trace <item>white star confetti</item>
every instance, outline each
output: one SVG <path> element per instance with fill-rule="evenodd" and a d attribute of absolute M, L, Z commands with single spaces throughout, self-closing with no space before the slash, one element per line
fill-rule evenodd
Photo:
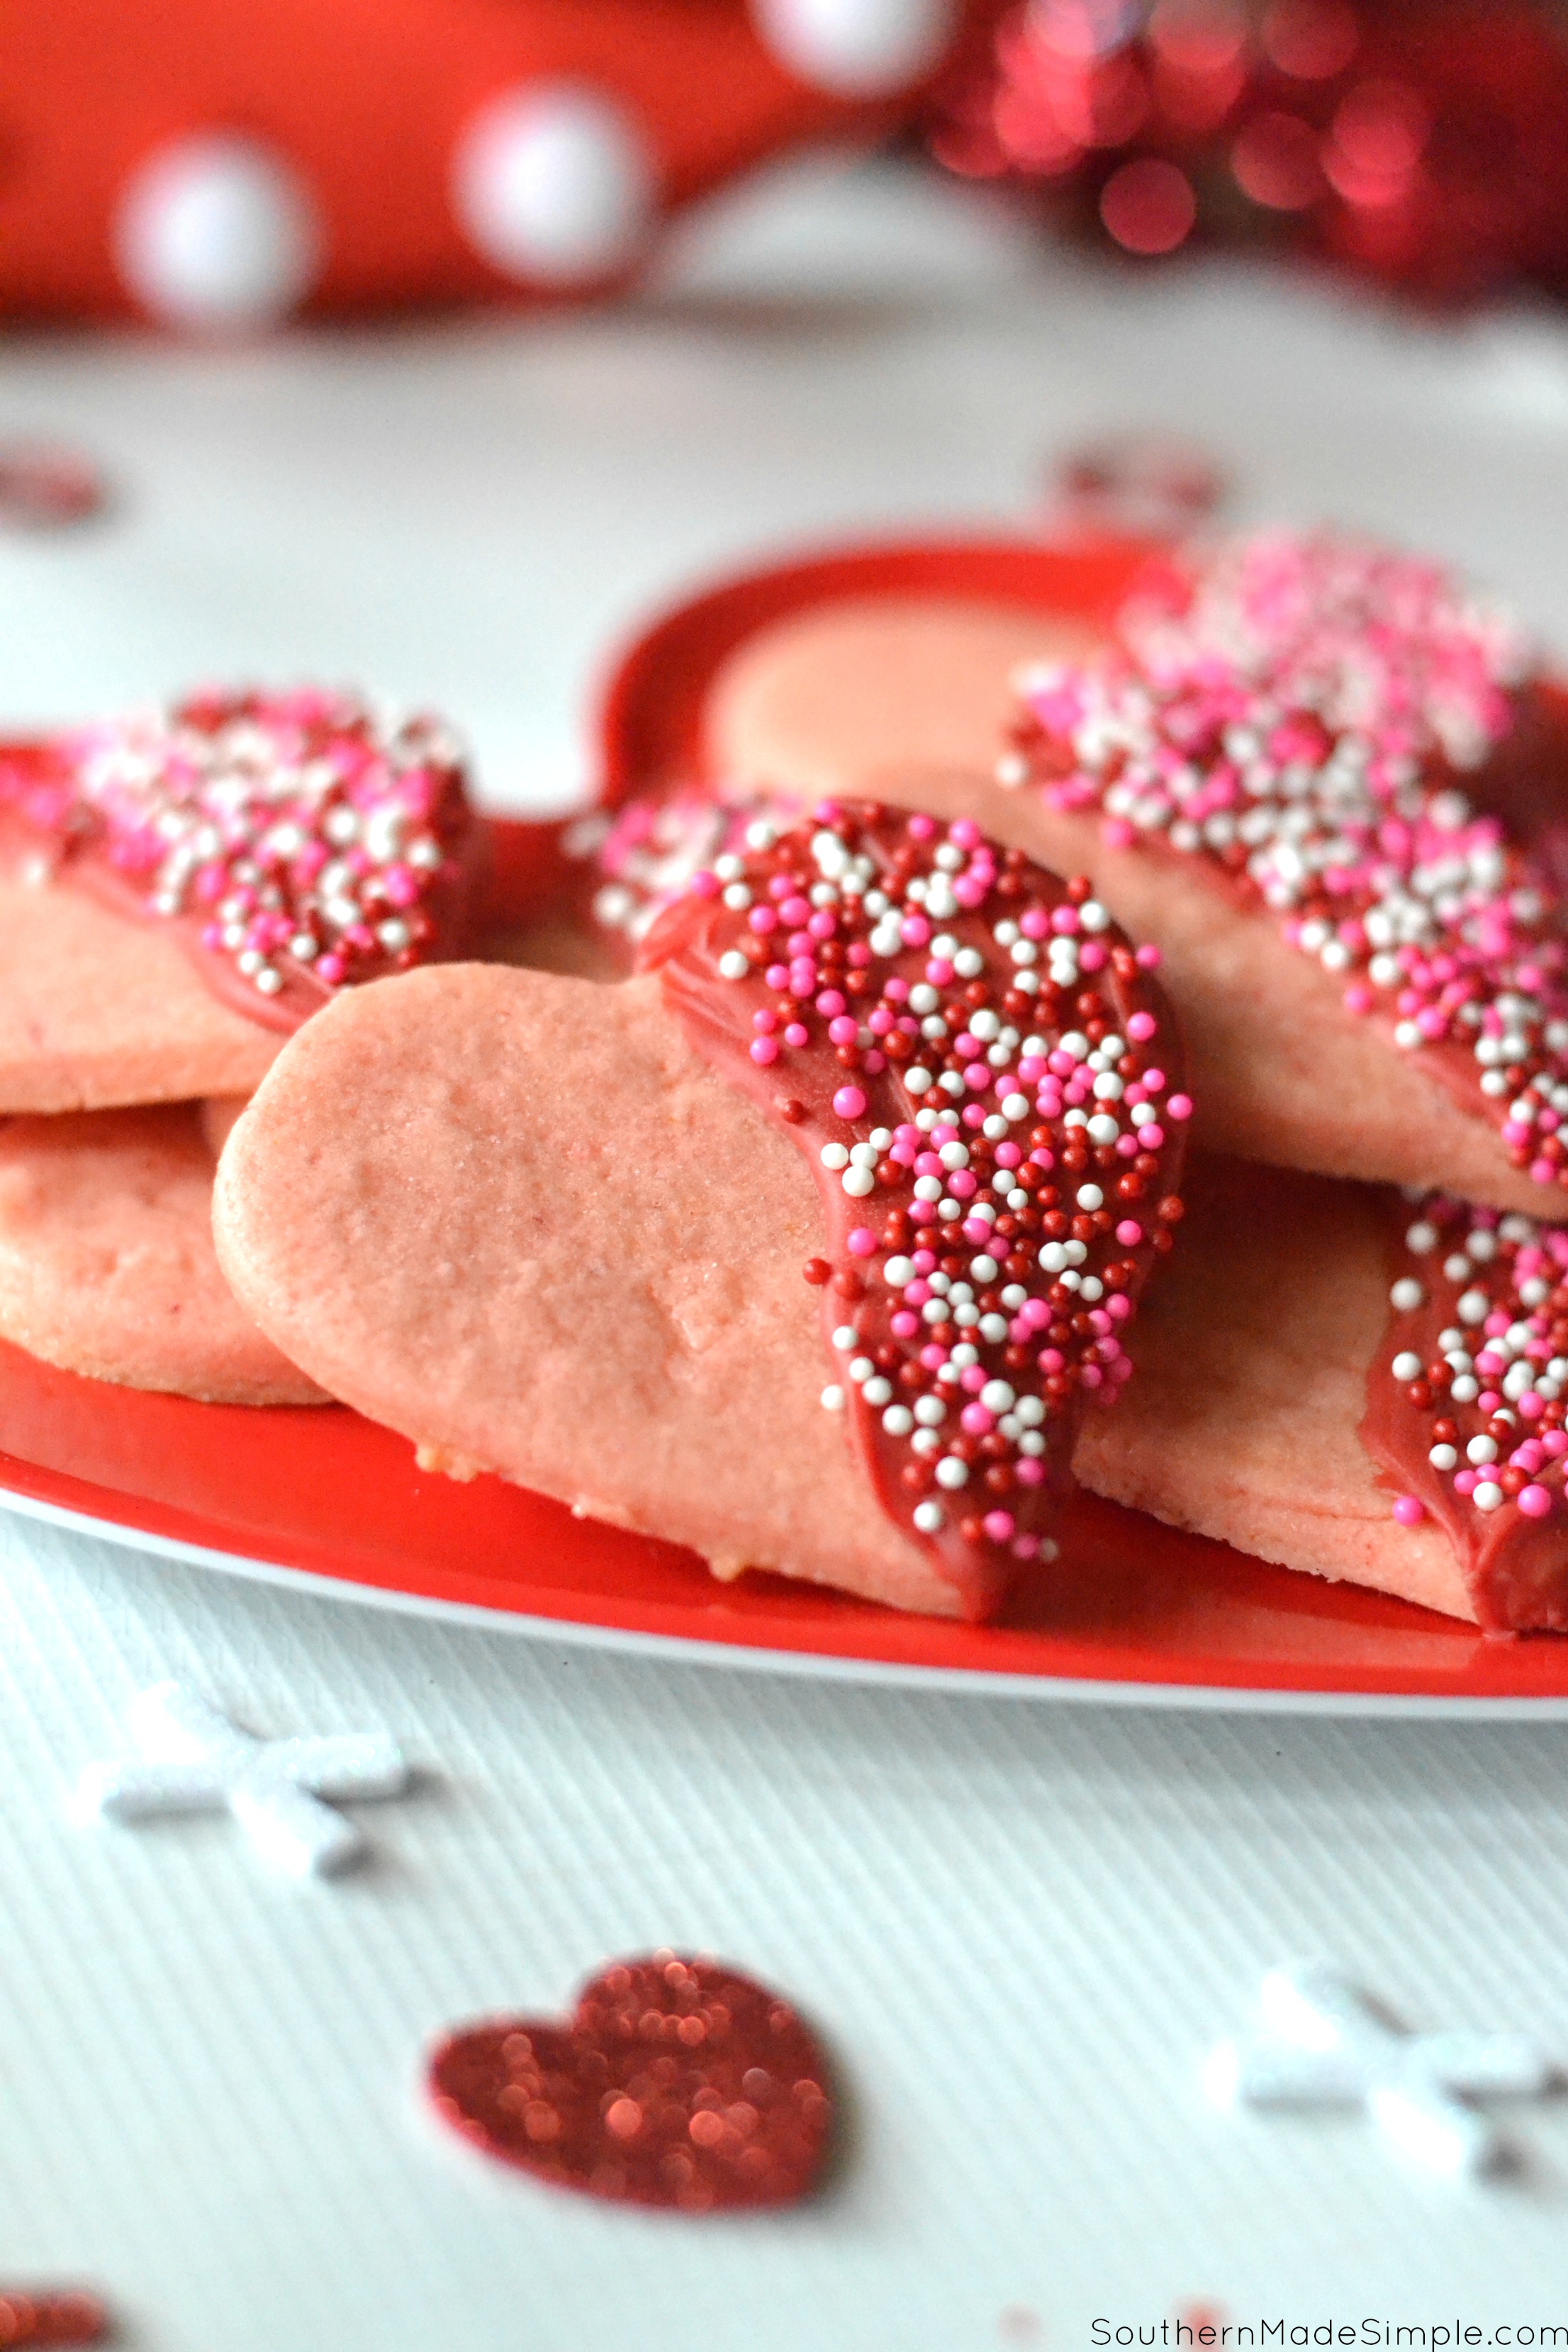
<path fill-rule="evenodd" d="M 358 1859 L 366 1847 L 362 1832 L 322 1801 L 363 1801 L 400 1795 L 408 1785 L 408 1767 L 395 1741 L 385 1732 L 262 1740 L 238 1728 L 194 1690 L 171 1680 L 146 1690 L 134 1701 L 128 1719 L 140 1760 L 99 1763 L 86 1768 L 78 1785 L 77 1801 L 83 1813 L 127 1822 L 184 1812 L 227 1811 L 270 1864 L 299 1876 L 332 1874 Z"/>
<path fill-rule="evenodd" d="M 1531 2036 L 1511 2032 L 1408 2032 L 1392 2022 L 1380 2008 L 1333 1969 L 1321 1965 L 1300 1964 L 1270 1970 L 1261 1981 L 1255 2030 L 1246 2039 L 1218 2044 L 1204 2071 L 1208 2094 L 1221 2105 L 1359 2107 L 1393 2148 L 1436 2171 L 1456 2179 L 1498 2170 L 1510 2162 L 1512 2151 L 1478 2105 L 1486 2100 L 1540 2096 L 1556 2086 L 1557 2072 Z"/>

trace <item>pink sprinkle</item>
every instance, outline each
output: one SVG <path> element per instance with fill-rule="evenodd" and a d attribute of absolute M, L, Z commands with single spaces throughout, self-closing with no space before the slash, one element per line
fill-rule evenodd
<path fill-rule="evenodd" d="M 858 1024 L 852 1017 L 841 1014 L 830 1022 L 827 1034 L 831 1043 L 836 1045 L 854 1045 L 858 1034 Z"/>
<path fill-rule="evenodd" d="M 1539 1441 L 1545 1454 L 1555 1460 L 1568 1454 L 1568 1433 L 1562 1430 L 1553 1430 L 1544 1433 Z"/>
<path fill-rule="evenodd" d="M 837 990 L 829 989 L 822 992 L 816 1000 L 816 1010 L 826 1019 L 844 1014 L 846 1011 L 846 1000 Z"/>
<path fill-rule="evenodd" d="M 808 1032 L 803 1024 L 797 1022 L 791 1022 L 784 1032 L 784 1043 L 795 1048 L 803 1047 L 808 1041 Z"/>
<path fill-rule="evenodd" d="M 1103 1376 L 1100 1366 L 1092 1363 L 1085 1363 L 1080 1368 L 1079 1378 L 1082 1385 L 1087 1389 L 1098 1389 L 1101 1383 Z"/>
<path fill-rule="evenodd" d="M 957 846 L 966 851 L 972 851 L 981 845 L 982 836 L 979 829 L 972 818 L 961 817 L 949 825 L 949 838 Z"/>
<path fill-rule="evenodd" d="M 907 1339 L 915 1337 L 921 1328 L 921 1319 L 917 1315 L 906 1308 L 900 1308 L 891 1315 L 889 1328 L 897 1338 Z"/>
<path fill-rule="evenodd" d="M 1480 1480 L 1478 1472 L 1473 1469 L 1466 1468 L 1456 1473 L 1453 1482 L 1456 1492 L 1468 1497 Z"/>
<path fill-rule="evenodd" d="M 779 1047 L 777 1041 L 772 1036 L 760 1035 L 753 1040 L 750 1047 L 750 1056 L 755 1065 L 766 1067 L 778 1060 Z"/>
<path fill-rule="evenodd" d="M 932 986 L 944 987 L 954 979 L 954 968 L 950 960 L 941 957 L 934 957 L 929 961 L 925 968 L 925 978 Z"/>
<path fill-rule="evenodd" d="M 986 1383 L 988 1376 L 984 1367 L 977 1365 L 965 1367 L 960 1377 L 960 1386 L 969 1394 L 977 1395 Z"/>
<path fill-rule="evenodd" d="M 965 1406 L 961 1415 L 961 1423 L 966 1433 L 974 1436 L 984 1436 L 994 1427 L 994 1417 L 988 1409 L 976 1401 Z"/>
<path fill-rule="evenodd" d="M 1343 1002 L 1346 1008 L 1352 1015 L 1363 1016 L 1371 1012 L 1375 1000 L 1372 990 L 1363 982 L 1355 982 L 1347 986 L 1343 992 Z"/>
<path fill-rule="evenodd" d="M 1152 944 L 1144 944 L 1136 950 L 1135 961 L 1140 969 L 1149 971 L 1157 969 L 1162 961 L 1161 950 Z"/>
<path fill-rule="evenodd" d="M 1022 1155 L 1017 1145 L 1008 1141 L 997 1145 L 994 1156 L 996 1164 L 1000 1167 L 1010 1170 L 1015 1169 L 1021 1164 Z"/>
<path fill-rule="evenodd" d="M 1162 1149 L 1166 1139 L 1163 1129 L 1156 1123 L 1145 1124 L 1138 1132 L 1142 1149 L 1156 1152 Z"/>
<path fill-rule="evenodd" d="M 1034 1486 L 1045 1484 L 1047 1474 L 1044 1463 L 1037 1457 L 1024 1456 L 1015 1465 L 1015 1475 L 1020 1486 Z"/>
<path fill-rule="evenodd" d="M 1411 1495 L 1402 1495 L 1394 1500 L 1393 1507 L 1393 1517 L 1403 1527 L 1413 1527 L 1420 1523 L 1425 1516 L 1425 1508 L 1419 1499 Z"/>
<path fill-rule="evenodd" d="M 335 954 L 328 953 L 318 958 L 313 967 L 316 975 L 327 985 L 336 985 L 343 979 L 345 969 L 342 960 Z"/>
<path fill-rule="evenodd" d="M 1549 1184 L 1555 1181 L 1558 1171 L 1552 1163 L 1543 1159 L 1539 1159 L 1531 1163 L 1529 1171 L 1532 1181 L 1542 1184 Z"/>
<path fill-rule="evenodd" d="M 1133 1247 L 1143 1240 L 1142 1227 L 1132 1219 L 1124 1219 L 1115 1229 L 1117 1241 L 1126 1247 Z"/>
<path fill-rule="evenodd" d="M 853 1120 L 862 1116 L 866 1108 L 866 1097 L 861 1089 L 854 1086 L 847 1086 L 838 1089 L 833 1097 L 833 1108 L 836 1114 L 844 1120 Z"/>
<path fill-rule="evenodd" d="M 850 1254 L 858 1257 L 868 1257 L 875 1254 L 879 1245 L 877 1234 L 868 1228 L 862 1227 L 852 1230 L 847 1236 L 847 1246 Z"/>
<path fill-rule="evenodd" d="M 1122 1321 L 1130 1318 L 1133 1313 L 1132 1302 L 1123 1293 L 1111 1293 L 1107 1301 L 1107 1311 L 1116 1321 Z"/>
<path fill-rule="evenodd" d="M 908 830 L 910 838 L 919 841 L 926 841 L 932 837 L 936 830 L 935 822 L 930 817 L 922 813 L 912 815 L 909 820 Z"/>
<path fill-rule="evenodd" d="M 984 1220 L 977 1216 L 971 1216 L 963 1221 L 961 1230 L 967 1240 L 977 1247 L 988 1243 L 992 1237 L 991 1229 Z"/>
<path fill-rule="evenodd" d="M 778 922 L 777 910 L 766 905 L 756 905 L 750 909 L 747 919 L 750 929 L 755 933 L 764 936 L 776 929 Z"/>
<path fill-rule="evenodd" d="M 1108 846 L 1119 850 L 1131 847 L 1136 840 L 1135 828 L 1126 817 L 1110 817 L 1103 821 L 1100 830 L 1102 839 Z"/>
<path fill-rule="evenodd" d="M 1185 1094 L 1178 1093 L 1169 1096 L 1166 1104 L 1166 1114 L 1175 1122 L 1184 1123 L 1192 1117 L 1193 1106 L 1192 1101 Z"/>
<path fill-rule="evenodd" d="M 1010 1541 L 1015 1533 L 1015 1521 L 1012 1515 L 1004 1510 L 994 1510 L 986 1514 L 982 1522 L 984 1531 L 989 1538 L 998 1543 Z"/>
<path fill-rule="evenodd" d="M 1019 928 L 1024 936 L 1037 942 L 1047 936 L 1049 929 L 1049 918 L 1044 909 L 1032 907 L 1025 913 L 1020 921 Z"/>
<path fill-rule="evenodd" d="M 1093 973 L 1102 969 L 1109 960 L 1107 949 L 1098 940 L 1091 940 L 1079 950 L 1079 965 L 1082 971 Z"/>
<path fill-rule="evenodd" d="M 910 915 L 902 919 L 900 928 L 900 938 L 905 945 L 913 948 L 924 947 L 931 937 L 930 925 L 922 915 Z"/>
<path fill-rule="evenodd" d="M 789 987 L 791 975 L 787 966 L 775 964 L 767 968 L 764 977 L 768 986 L 780 993 L 785 992 Z"/>
<path fill-rule="evenodd" d="M 1154 1015 L 1147 1011 L 1140 1010 L 1131 1014 L 1126 1024 L 1128 1036 L 1135 1043 L 1146 1043 L 1157 1034 L 1158 1024 Z"/>
<path fill-rule="evenodd" d="M 1516 1498 L 1519 1509 L 1529 1517 L 1538 1519 L 1549 1515 L 1552 1506 L 1552 1499 L 1550 1491 L 1541 1485 L 1532 1483 L 1522 1489 Z"/>

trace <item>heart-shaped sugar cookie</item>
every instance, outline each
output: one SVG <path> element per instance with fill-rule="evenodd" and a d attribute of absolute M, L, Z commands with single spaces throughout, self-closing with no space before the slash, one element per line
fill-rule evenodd
<path fill-rule="evenodd" d="M 456 950 L 473 935 L 487 835 L 465 801 L 461 757 L 444 728 L 426 719 L 386 730 L 354 698 L 304 688 L 283 696 L 212 695 L 37 742 L 0 746 L 0 1111 L 47 1112 L 249 1092 L 292 1029 L 340 988 Z"/>
<path fill-rule="evenodd" d="M 1170 1240 L 1185 1104 L 1171 1013 L 1145 967 L 1088 892 L 992 850 L 971 826 L 834 808 L 702 876 L 645 945 L 658 969 L 613 990 L 539 973 L 448 966 L 344 995 L 293 1039 L 228 1139 L 214 1198 L 219 1257 L 242 1302 L 288 1356 L 332 1393 L 414 1438 L 444 1467 L 492 1469 L 595 1515 L 692 1545 L 723 1575 L 762 1565 L 919 1610 L 986 1615 L 1029 1565 L 1049 1558 L 1081 1411 L 1121 1384 L 1137 1291 Z"/>
<path fill-rule="evenodd" d="M 173 1104 L 89 1113 L 0 1118 L 0 1336 L 54 1365 L 94 1379 L 220 1402 L 262 1405 L 324 1402 L 321 1391 L 281 1355 L 241 1309 L 218 1268 L 213 1246 L 210 1207 L 216 1149 L 195 1104 Z"/>
<path fill-rule="evenodd" d="M 445 2039 L 431 2059 L 427 2081 L 439 2116 L 483 2151 L 555 2185 L 607 2199 L 690 2212 L 777 2206 L 799 2200 L 816 2186 L 830 2147 L 834 2111 L 824 2053 L 792 2006 L 755 1981 L 706 1959 L 663 1952 L 611 1965 L 585 1986 L 567 2020 L 501 2019 L 468 2027 Z"/>

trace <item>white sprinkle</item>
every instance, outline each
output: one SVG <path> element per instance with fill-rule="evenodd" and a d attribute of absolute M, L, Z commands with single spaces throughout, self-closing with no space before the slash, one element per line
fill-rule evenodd
<path fill-rule="evenodd" d="M 836 1172 L 843 1170 L 850 1164 L 849 1151 L 842 1143 L 829 1142 L 822 1148 L 820 1155 L 821 1163 L 826 1168 Z"/>
<path fill-rule="evenodd" d="M 985 1409 L 998 1415 L 1011 1411 L 1017 1401 L 1013 1387 L 1004 1380 L 996 1379 L 986 1382 L 980 1392 L 979 1401 Z"/>
<path fill-rule="evenodd" d="M 1407 1229 L 1405 1238 L 1406 1246 L 1414 1255 L 1428 1254 L 1436 1244 L 1438 1238 L 1437 1227 L 1426 1221 L 1421 1220 L 1414 1223 Z"/>
<path fill-rule="evenodd" d="M 846 1324 L 836 1328 L 833 1333 L 831 1342 L 837 1352 L 847 1352 L 857 1346 L 859 1337 L 852 1325 Z"/>
<path fill-rule="evenodd" d="M 1031 1108 L 1027 1097 L 1020 1092 L 1013 1092 L 1005 1097 L 1001 1105 L 1002 1117 L 1010 1122 L 1016 1123 L 1027 1116 Z"/>
<path fill-rule="evenodd" d="M 718 970 L 725 980 L 737 981 L 746 977 L 750 970 L 749 958 L 737 950 L 732 950 L 725 952 L 720 959 Z"/>
<path fill-rule="evenodd" d="M 1482 1323 L 1490 1310 L 1490 1301 L 1486 1292 L 1479 1289 L 1470 1289 L 1464 1293 L 1458 1301 L 1456 1310 L 1462 1323 L 1473 1325 Z"/>
<path fill-rule="evenodd" d="M 1078 1206 L 1087 1212 L 1092 1212 L 1103 1207 L 1104 1196 L 1101 1188 L 1093 1182 L 1079 1187 L 1076 1196 Z"/>
<path fill-rule="evenodd" d="M 941 1425 L 946 1420 L 947 1409 L 945 1403 L 939 1398 L 929 1395 L 921 1398 L 913 1408 L 916 1420 L 924 1426 L 934 1428 Z"/>
<path fill-rule="evenodd" d="M 841 1177 L 841 1187 L 847 1194 L 855 1198 L 863 1198 L 875 1191 L 877 1181 L 873 1170 L 863 1167 L 850 1166 Z"/>
<path fill-rule="evenodd" d="M 978 950 L 971 947 L 963 947 L 952 960 L 957 976 L 970 981 L 977 977 L 984 969 L 984 958 Z"/>
<path fill-rule="evenodd" d="M 1473 1376 L 1464 1375 L 1455 1379 L 1451 1384 L 1449 1394 L 1454 1402 L 1461 1403 L 1473 1402 L 1479 1392 L 1478 1381 Z"/>
<path fill-rule="evenodd" d="M 939 1533 L 946 1524 L 946 1516 L 939 1504 L 932 1500 L 926 1500 L 918 1505 L 912 1514 L 913 1523 L 920 1532 L 930 1535 Z"/>
<path fill-rule="evenodd" d="M 889 1433 L 895 1436 L 908 1436 L 915 1426 L 912 1414 L 909 1408 L 900 1404 L 890 1404 L 882 1415 L 881 1427 Z"/>
<path fill-rule="evenodd" d="M 932 1074 L 923 1066 L 916 1066 L 906 1071 L 904 1082 L 906 1090 L 910 1096 L 921 1095 L 930 1090 L 933 1083 Z"/>
<path fill-rule="evenodd" d="M 987 1253 L 981 1253 L 971 1261 L 970 1274 L 984 1286 L 994 1281 L 999 1270 L 997 1262 Z"/>
<path fill-rule="evenodd" d="M 1496 1440 L 1486 1434 L 1479 1434 L 1470 1440 L 1466 1448 L 1468 1459 L 1474 1465 L 1490 1464 L 1498 1458 L 1499 1449 Z"/>
<path fill-rule="evenodd" d="M 826 1410 L 836 1412 L 843 1410 L 845 1402 L 844 1390 L 837 1384 L 829 1384 L 821 1391 L 821 1403 Z"/>
<path fill-rule="evenodd" d="M 947 1489 L 956 1491 L 967 1484 L 969 1476 L 968 1465 L 960 1458 L 950 1454 L 942 1457 L 936 1465 L 935 1475 L 938 1483 Z"/>
<path fill-rule="evenodd" d="M 1491 1481 L 1482 1481 L 1474 1488 L 1470 1499 L 1478 1509 L 1489 1513 L 1500 1507 L 1505 1498 L 1501 1486 Z"/>
<path fill-rule="evenodd" d="M 1422 1360 L 1419 1355 L 1410 1350 L 1403 1350 L 1393 1360 L 1392 1370 L 1394 1379 L 1406 1382 L 1413 1381 L 1420 1377 L 1423 1368 Z"/>
<path fill-rule="evenodd" d="M 752 903 L 752 894 L 745 883 L 736 882 L 726 887 L 722 894 L 723 904 L 729 908 L 738 911 L 746 909 Z"/>
<path fill-rule="evenodd" d="M 1441 1473 L 1452 1472 L 1458 1466 L 1458 1457 L 1456 1448 L 1447 1444 L 1438 1444 L 1431 1448 L 1428 1454 L 1429 1463 Z"/>
<path fill-rule="evenodd" d="M 1399 1279 L 1392 1286 L 1390 1293 L 1391 1303 L 1395 1309 L 1402 1312 L 1413 1311 L 1425 1304 L 1426 1293 L 1423 1285 L 1413 1277 L 1406 1276 Z"/>
<path fill-rule="evenodd" d="M 894 1256 L 888 1260 L 884 1268 L 884 1278 L 890 1286 L 901 1289 L 915 1277 L 915 1268 L 912 1260 L 906 1256 Z"/>
<path fill-rule="evenodd" d="M 962 1142 L 954 1141 L 943 1145 L 939 1155 L 944 1169 L 952 1170 L 967 1167 L 971 1161 L 968 1149 Z"/>
<path fill-rule="evenodd" d="M 879 1375 L 865 1381 L 862 1391 L 866 1403 L 870 1407 L 878 1409 L 890 1405 L 893 1395 L 892 1387 L 886 1378 Z"/>
<path fill-rule="evenodd" d="M 853 1359 L 847 1368 L 848 1377 L 858 1385 L 870 1379 L 875 1371 L 875 1365 L 871 1359 L 863 1354 Z"/>

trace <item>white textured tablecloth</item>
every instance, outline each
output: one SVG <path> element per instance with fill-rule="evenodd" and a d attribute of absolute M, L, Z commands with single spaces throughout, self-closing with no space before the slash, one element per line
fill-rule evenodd
<path fill-rule="evenodd" d="M 1222 2117 L 1198 2094 L 1205 2052 L 1240 2023 L 1265 1966 L 1303 1953 L 1338 1958 L 1417 2026 L 1531 2026 L 1568 2063 L 1568 1728 L 1193 1717 L 889 1692 L 597 1654 L 253 1585 L 5 1517 L 0 1519 L 0 2282 L 94 2280 L 152 2352 L 958 2352 L 1037 2342 L 1064 2352 L 1200 2303 L 1242 2323 L 1568 2326 L 1568 2104 L 1519 2116 L 1525 2170 L 1492 2188 L 1448 2188 L 1401 2168 L 1358 2120 Z M 1333 516 L 1428 544 L 1480 569 L 1568 645 L 1568 327 L 1546 315 L 1430 327 L 1230 265 L 1145 279 L 1042 258 L 982 207 L 888 167 L 847 183 L 799 173 L 703 224 L 639 308 L 595 317 L 301 337 L 254 353 L 182 354 L 149 342 L 10 342 L 0 354 L 0 429 L 78 438 L 115 472 L 123 505 L 100 529 L 0 545 L 0 711 L 48 720 L 218 677 L 334 676 L 447 708 L 474 735 L 496 801 L 557 803 L 582 782 L 585 684 L 618 632 L 702 572 L 805 538 L 1025 514 L 1051 451 L 1110 426 L 1157 424 L 1200 434 L 1235 472 L 1239 515 Z M 448 2144 L 419 2111 L 420 2051 L 445 2024 L 498 2009 L 552 2012 L 601 1959 L 659 1944 L 713 1948 L 795 1996 L 832 2042 L 853 2094 L 849 2158 L 826 2199 L 789 2217 L 689 2223 L 553 2198 Z M 336 1885 L 274 1879 L 224 1820 L 82 1830 L 66 1802 L 83 1764 L 123 1751 L 130 1697 L 174 1674 L 266 1734 L 389 1726 L 421 1767 L 413 1796 L 363 1811 L 376 1860 Z"/>

